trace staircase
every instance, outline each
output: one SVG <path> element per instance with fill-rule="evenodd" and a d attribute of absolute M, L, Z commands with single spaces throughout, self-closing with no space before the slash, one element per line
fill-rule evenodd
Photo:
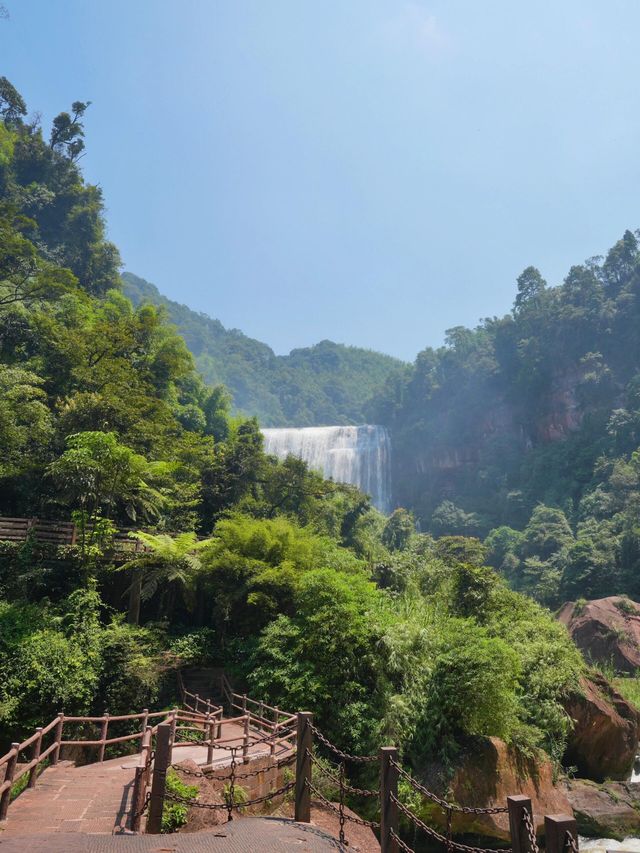
<path fill-rule="evenodd" d="M 222 694 L 221 685 L 221 680 L 226 671 L 221 667 L 199 667 L 193 666 L 183 668 L 179 673 L 179 685 L 190 692 L 199 696 L 204 699 L 210 699 L 213 704 L 225 705 L 225 698 Z"/>

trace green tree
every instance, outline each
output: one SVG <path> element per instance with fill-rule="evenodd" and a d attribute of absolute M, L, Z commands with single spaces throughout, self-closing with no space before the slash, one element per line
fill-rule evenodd
<path fill-rule="evenodd" d="M 72 104 L 71 113 L 63 112 L 54 118 L 50 139 L 50 148 L 59 153 L 64 153 L 72 163 L 80 156 L 84 149 L 84 128 L 81 120 L 91 102 L 76 101 Z"/>
<path fill-rule="evenodd" d="M 304 575 L 296 591 L 293 616 L 282 615 L 268 625 L 262 633 L 251 666 L 249 680 L 256 695 L 266 696 L 274 703 L 287 708 L 314 708 L 317 721 L 330 739 L 347 749 L 367 753 L 376 745 L 379 714 L 378 671 L 375 648 L 381 629 L 376 616 L 381 607 L 380 595 L 366 579 L 359 575 L 347 576 L 330 569 L 316 569 Z"/>
<path fill-rule="evenodd" d="M 528 266 L 517 278 L 517 288 L 518 292 L 515 301 L 514 312 L 520 312 L 526 306 L 537 301 L 538 297 L 542 294 L 546 287 L 546 282 L 541 275 L 538 269 L 532 266 Z"/>
<path fill-rule="evenodd" d="M 163 599 L 160 609 L 160 615 L 170 619 L 173 614 L 176 596 L 180 596 L 189 611 L 195 607 L 196 582 L 197 576 L 202 567 L 199 552 L 211 544 L 211 540 L 198 541 L 195 533 L 187 532 L 173 537 L 166 534 L 151 534 L 140 531 L 134 534 L 135 538 L 144 545 L 146 552 L 123 564 L 118 570 L 130 572 L 132 580 L 129 589 L 128 621 L 136 626 L 139 622 L 141 602 L 150 600 L 160 592 Z"/>
<path fill-rule="evenodd" d="M 81 510 L 86 513 L 90 524 L 102 513 L 111 518 L 119 514 L 133 521 L 157 517 L 163 500 L 159 492 L 150 484 L 153 477 L 153 467 L 145 458 L 119 443 L 114 433 L 86 432 L 68 436 L 67 448 L 62 455 L 48 466 L 47 473 L 58 489 L 59 500 L 72 508 Z"/>
<path fill-rule="evenodd" d="M 391 515 L 386 522 L 382 532 L 382 541 L 385 546 L 393 551 L 405 549 L 415 531 L 415 520 L 412 514 L 403 508 L 397 508 Z"/>
<path fill-rule="evenodd" d="M 19 122 L 26 114 L 27 110 L 26 105 L 22 97 L 19 93 L 6 77 L 2 76 L 0 79 L 0 115 L 7 126 Z"/>
<path fill-rule="evenodd" d="M 573 542 L 573 535 L 569 524 L 563 511 L 557 508 L 540 505 L 535 508 L 524 532 L 522 551 L 524 557 L 535 557 L 546 560 Z"/>

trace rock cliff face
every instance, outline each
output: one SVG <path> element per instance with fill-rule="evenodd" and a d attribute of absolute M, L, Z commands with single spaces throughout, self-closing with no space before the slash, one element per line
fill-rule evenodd
<path fill-rule="evenodd" d="M 587 602 L 580 606 L 572 602 L 565 603 L 558 615 L 558 619 L 566 625 L 575 643 L 581 650 L 588 661 L 595 663 L 612 664 L 618 671 L 633 674 L 640 668 L 640 605 L 619 595 Z"/>
<path fill-rule="evenodd" d="M 478 741 L 470 751 L 461 758 L 446 793 L 447 798 L 462 806 L 487 808 L 505 807 L 507 797 L 516 794 L 523 794 L 531 798 L 538 831 L 543 831 L 544 814 L 571 813 L 571 808 L 565 789 L 554 784 L 553 769 L 550 759 L 535 761 L 525 758 L 515 750 L 511 749 L 500 739 L 492 737 Z M 452 824 L 453 833 L 460 835 L 471 835 L 503 840 L 509 840 L 509 814 L 479 815 L 454 813 Z M 437 806 L 431 803 L 426 807 L 432 824 L 444 828 L 443 811 Z"/>
<path fill-rule="evenodd" d="M 597 782 L 612 779 L 624 780 L 629 777 L 636 755 L 640 730 L 640 715 L 637 709 L 628 702 L 600 675 L 581 679 L 580 689 L 566 699 L 565 708 L 574 725 L 564 758 L 564 765 L 576 766 L 580 775 Z"/>
<path fill-rule="evenodd" d="M 582 834 L 594 837 L 603 837 L 621 840 L 630 835 L 640 835 L 640 785 L 618 782 L 611 782 L 601 785 L 581 780 L 572 780 L 567 783 L 567 796 L 578 824 L 578 830 Z"/>
<path fill-rule="evenodd" d="M 581 388 L 585 380 L 585 367 L 573 365 L 547 376 L 534 395 L 517 395 L 492 377 L 482 379 L 465 388 L 453 389 L 453 394 L 436 394 L 421 410 L 421 399 L 414 400 L 415 412 L 408 403 L 401 419 L 396 414 L 388 421 L 394 446 L 393 477 L 397 487 L 396 497 L 400 505 L 409 506 L 427 525 L 435 508 L 444 500 L 449 500 L 469 511 L 481 512 L 489 518 L 488 525 L 508 524 L 518 526 L 527 519 L 520 517 L 518 508 L 507 504 L 509 493 L 529 492 L 526 517 L 536 502 L 544 497 L 522 472 L 528 455 L 554 443 L 562 442 L 580 429 L 588 410 L 581 401 Z"/>

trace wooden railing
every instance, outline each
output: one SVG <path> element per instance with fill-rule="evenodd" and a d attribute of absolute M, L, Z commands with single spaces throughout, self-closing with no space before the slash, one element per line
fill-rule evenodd
<path fill-rule="evenodd" d="M 232 691 L 224 675 L 224 697 L 228 698 L 231 711 L 242 710 L 241 714 L 223 719 L 223 708 L 181 687 L 184 707 L 152 712 L 146 709 L 136 714 L 91 716 L 70 716 L 62 713 L 21 743 L 13 743 L 7 753 L 0 758 L 0 821 L 5 821 L 12 797 L 12 789 L 28 774 L 27 787 L 33 788 L 45 762 L 56 766 L 64 747 L 97 747 L 97 762 L 104 762 L 107 747 L 137 741 L 139 745 L 139 760 L 136 767 L 132 799 L 132 829 L 139 830 L 152 778 L 154 743 L 160 723 L 169 723 L 171 730 L 171 749 L 198 746 L 207 748 L 206 766 L 213 765 L 215 749 L 227 749 L 229 744 L 235 744 L 244 762 L 248 761 L 251 748 L 258 740 L 268 746 L 270 756 L 277 757 L 292 750 L 295 739 L 289 728 L 297 717 Z M 65 727 L 99 726 L 99 737 L 77 736 L 65 739 Z M 109 737 L 109 727 L 115 723 L 140 722 L 140 730 L 131 733 Z M 222 738 L 223 723 L 240 725 L 243 734 Z M 20 753 L 30 750 L 29 759 L 25 764 L 19 763 Z M 263 715 L 268 712 L 275 712 L 274 720 L 270 721 Z M 53 740 L 43 749 L 46 737 L 51 734 Z M 252 711 L 253 706 L 261 710 L 258 715 Z"/>
<path fill-rule="evenodd" d="M 73 522 L 53 521 L 36 518 L 24 518 L 0 517 L 0 541 L 15 542 L 22 542 L 31 537 L 40 544 L 60 546 L 71 546 L 79 544 L 81 540 L 81 531 Z M 118 529 L 114 536 L 112 546 L 114 551 L 141 552 L 148 550 L 144 544 L 130 535 L 133 529 Z M 86 530 L 86 535 L 89 540 L 92 531 Z"/>
<path fill-rule="evenodd" d="M 40 769 L 45 762 L 54 765 L 58 763 L 62 747 L 98 747 L 98 761 L 104 761 L 106 746 L 138 740 L 142 751 L 148 720 L 156 718 L 173 719 L 176 710 L 168 711 L 150 712 L 145 709 L 139 714 L 91 716 L 68 716 L 61 713 L 46 726 L 36 729 L 35 733 L 21 743 L 13 743 L 9 751 L 0 758 L 0 772 L 4 767 L 4 778 L 0 788 L 0 821 L 5 820 L 11 799 L 12 788 L 28 773 L 27 788 L 35 787 Z M 65 724 L 94 724 L 100 726 L 100 738 L 93 739 L 87 738 L 67 739 L 63 738 Z M 122 736 L 109 737 L 109 727 L 113 722 L 141 720 L 141 731 Z M 18 760 L 21 753 L 30 748 L 30 758 L 26 764 L 19 764 Z M 43 741 L 50 732 L 54 732 L 53 742 L 43 749 Z"/>

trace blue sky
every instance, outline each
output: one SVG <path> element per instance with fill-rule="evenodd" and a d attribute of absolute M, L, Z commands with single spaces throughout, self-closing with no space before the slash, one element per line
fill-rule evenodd
<path fill-rule="evenodd" d="M 411 360 L 422 347 L 441 344 L 445 329 L 510 309 L 519 272 L 533 262 L 553 284 L 561 280 L 571 264 L 605 251 L 628 227 L 639 228 L 640 112 L 638 105 L 640 6 L 636 0 L 539 0 L 535 2 L 447 0 L 134 0 L 3 0 L 12 17 L 0 23 L 0 73 L 8 76 L 46 123 L 75 99 L 89 99 L 85 175 L 104 189 L 110 235 L 120 248 L 126 268 L 155 283 L 164 293 L 266 342 L 280 353 L 326 338 L 377 349 Z"/>

